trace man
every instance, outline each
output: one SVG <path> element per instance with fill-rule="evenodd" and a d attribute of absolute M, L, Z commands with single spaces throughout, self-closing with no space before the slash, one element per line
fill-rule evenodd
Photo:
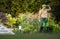
<path fill-rule="evenodd" d="M 48 12 L 49 10 L 50 12 L 51 8 L 49 5 L 44 5 L 46 4 L 42 5 L 42 8 L 39 12 L 39 18 L 41 21 L 41 26 L 40 30 L 41 32 L 45 30 L 45 28 L 47 32 L 48 30 L 49 23 L 48 25 L 49 16 L 50 16 Z"/>

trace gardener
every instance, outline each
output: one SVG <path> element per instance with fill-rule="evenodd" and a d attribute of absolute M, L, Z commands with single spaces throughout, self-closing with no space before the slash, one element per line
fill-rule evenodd
<path fill-rule="evenodd" d="M 47 12 L 51 10 L 51 7 L 48 5 L 43 4 L 42 7 L 42 8 L 39 12 L 39 18 L 41 21 L 41 26 L 40 30 L 41 32 L 45 30 L 45 28 L 47 32 L 48 30 L 48 26 L 49 26 L 48 22 L 49 18 L 49 13 Z"/>

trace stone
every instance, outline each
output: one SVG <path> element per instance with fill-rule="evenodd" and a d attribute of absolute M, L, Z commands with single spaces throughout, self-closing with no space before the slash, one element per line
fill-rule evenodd
<path fill-rule="evenodd" d="M 14 29 L 10 28 L 7 28 L 4 24 L 0 24 L 0 34 L 10 34 L 14 35 L 15 34 L 12 30 Z"/>

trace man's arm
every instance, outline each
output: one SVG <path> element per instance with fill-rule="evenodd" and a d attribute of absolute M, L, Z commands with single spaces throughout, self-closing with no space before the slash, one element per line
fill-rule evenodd
<path fill-rule="evenodd" d="M 50 11 L 51 9 L 51 8 L 48 4 L 47 6 L 50 8 L 46 10 Z"/>
<path fill-rule="evenodd" d="M 42 13 L 40 9 L 38 16 L 39 20 L 41 17 L 41 15 Z"/>

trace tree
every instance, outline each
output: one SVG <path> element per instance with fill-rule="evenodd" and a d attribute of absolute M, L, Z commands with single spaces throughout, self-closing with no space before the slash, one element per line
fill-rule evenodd
<path fill-rule="evenodd" d="M 36 13 L 37 12 L 37 14 L 40 8 L 41 8 L 42 4 L 49 4 L 52 7 L 52 12 L 54 13 L 52 15 L 54 15 L 56 18 L 58 17 L 59 18 L 60 16 L 59 13 L 58 13 L 58 15 L 55 14 L 58 12 L 58 11 L 55 13 L 55 8 L 59 8 L 57 7 L 58 6 L 60 5 L 60 0 L 0 0 L 0 12 L 10 13 L 13 17 L 15 17 L 21 12 L 25 13 L 27 10 L 28 12 L 35 12 Z M 60 9 L 59 10 L 60 10 Z M 56 15 L 56 16 L 55 15 Z M 56 16 L 57 16 L 57 17 Z"/>

